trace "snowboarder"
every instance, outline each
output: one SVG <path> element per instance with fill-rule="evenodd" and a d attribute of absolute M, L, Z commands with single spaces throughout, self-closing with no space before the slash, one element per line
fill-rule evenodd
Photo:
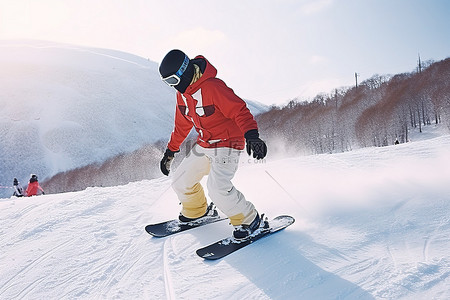
<path fill-rule="evenodd" d="M 19 197 L 23 197 L 24 196 L 23 192 L 23 188 L 18 181 L 17 178 L 15 178 L 13 179 L 13 183 L 14 191 L 13 196 Z"/>
<path fill-rule="evenodd" d="M 37 175 L 33 174 L 32 174 L 28 185 L 26 190 L 26 194 L 28 197 L 37 195 L 39 189 L 41 192 L 41 194 L 45 194 L 43 189 L 42 188 L 39 184 Z"/>
<path fill-rule="evenodd" d="M 178 219 L 183 222 L 188 222 L 216 212 L 212 205 L 208 205 L 200 180 L 208 174 L 207 185 L 210 197 L 216 206 L 226 214 L 234 228 L 233 237 L 240 239 L 246 237 L 258 228 L 261 222 L 261 217 L 251 202 L 247 201 L 242 193 L 234 187 L 231 181 L 235 174 L 239 163 L 239 155 L 246 146 L 247 153 L 257 159 L 263 159 L 268 151 L 265 142 L 260 139 L 257 124 L 243 100 L 239 97 L 221 80 L 216 78 L 217 70 L 204 56 L 198 56 L 191 60 L 185 53 L 179 50 L 171 50 L 164 58 L 159 67 L 160 76 L 164 82 L 178 91 L 176 95 L 177 101 L 175 117 L 175 125 L 162 160 L 159 165 L 164 176 L 169 174 L 172 160 L 192 128 L 196 129 L 198 136 L 196 144 L 174 173 L 172 186 L 183 206 Z"/>

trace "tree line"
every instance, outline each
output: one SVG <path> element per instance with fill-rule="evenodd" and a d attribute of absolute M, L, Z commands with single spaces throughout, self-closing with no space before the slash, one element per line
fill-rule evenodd
<path fill-rule="evenodd" d="M 319 94 L 310 101 L 293 100 L 283 107 L 272 107 L 269 111 L 258 116 L 257 120 L 262 133 L 272 148 L 281 147 L 287 151 L 291 150 L 308 154 L 316 154 L 348 151 L 355 147 L 382 146 L 408 142 L 410 130 L 414 129 L 421 132 L 423 126 L 444 123 L 450 130 L 450 58 L 437 62 L 429 62 L 416 71 L 393 76 L 385 75 L 375 75 L 354 87 L 344 87 L 327 94 Z"/>

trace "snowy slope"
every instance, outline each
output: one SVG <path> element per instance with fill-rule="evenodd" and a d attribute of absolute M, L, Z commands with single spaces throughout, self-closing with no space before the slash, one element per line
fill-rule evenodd
<path fill-rule="evenodd" d="M 157 64 L 140 57 L 112 50 L 96 49 L 42 42 L 17 42 L 5 41 L 0 44 L 0 154 L 1 183 L 12 183 L 12 175 L 25 183 L 31 173 L 37 173 L 41 179 L 59 172 L 101 161 L 123 152 L 133 151 L 146 144 L 157 141 L 171 132 L 173 116 L 173 102 L 174 92 L 160 81 L 157 69 Z"/>
<path fill-rule="evenodd" d="M 134 55 L 113 50 L 89 48 L 48 42 L 30 41 L 0 41 L 0 186 L 10 186 L 14 176 L 25 185 L 31 173 L 37 173 L 42 180 L 58 173 L 87 165 L 96 162 L 102 162 L 120 153 L 131 152 L 144 146 L 162 139 L 167 140 L 173 128 L 173 118 L 175 107 L 175 90 L 165 85 L 160 79 L 156 63 Z M 249 105 L 255 114 L 267 108 L 252 101 Z M 11 191 L 0 190 L 0 196 L 11 195 Z"/>
<path fill-rule="evenodd" d="M 234 180 L 235 184 L 260 210 L 271 215 L 292 214 L 297 222 L 284 231 L 241 250 L 220 261 L 206 262 L 196 256 L 195 249 L 231 234 L 232 228 L 224 221 L 164 239 L 152 238 L 143 231 L 146 224 L 176 217 L 179 207 L 168 177 L 107 188 L 90 188 L 82 192 L 41 196 L 26 199 L 16 198 L 0 199 L 0 299 L 85 299 L 89 298 L 160 299 L 430 299 L 450 299 L 450 194 L 448 158 L 450 154 L 450 135 L 441 137 L 383 148 L 368 148 L 341 154 L 309 156 L 257 163 L 245 156 L 241 157 L 241 166 Z"/>

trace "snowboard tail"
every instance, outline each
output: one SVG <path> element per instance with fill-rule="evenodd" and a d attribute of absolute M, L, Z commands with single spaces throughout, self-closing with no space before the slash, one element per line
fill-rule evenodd
<path fill-rule="evenodd" d="M 155 237 L 165 237 L 170 235 L 188 230 L 202 226 L 224 220 L 227 218 L 220 217 L 218 214 L 213 216 L 206 216 L 197 220 L 189 222 L 182 222 L 177 219 L 175 219 L 155 224 L 150 224 L 145 227 L 146 232 Z"/>

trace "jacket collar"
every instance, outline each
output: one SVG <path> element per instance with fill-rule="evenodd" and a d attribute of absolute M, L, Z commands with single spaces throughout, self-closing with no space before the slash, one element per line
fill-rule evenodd
<path fill-rule="evenodd" d="M 210 78 L 212 78 L 216 77 L 217 73 L 217 69 L 205 58 L 200 55 L 195 57 L 195 59 L 202 59 L 206 61 L 206 66 L 202 76 L 194 83 L 186 88 L 185 94 L 193 95 L 200 87 L 203 82 Z"/>

